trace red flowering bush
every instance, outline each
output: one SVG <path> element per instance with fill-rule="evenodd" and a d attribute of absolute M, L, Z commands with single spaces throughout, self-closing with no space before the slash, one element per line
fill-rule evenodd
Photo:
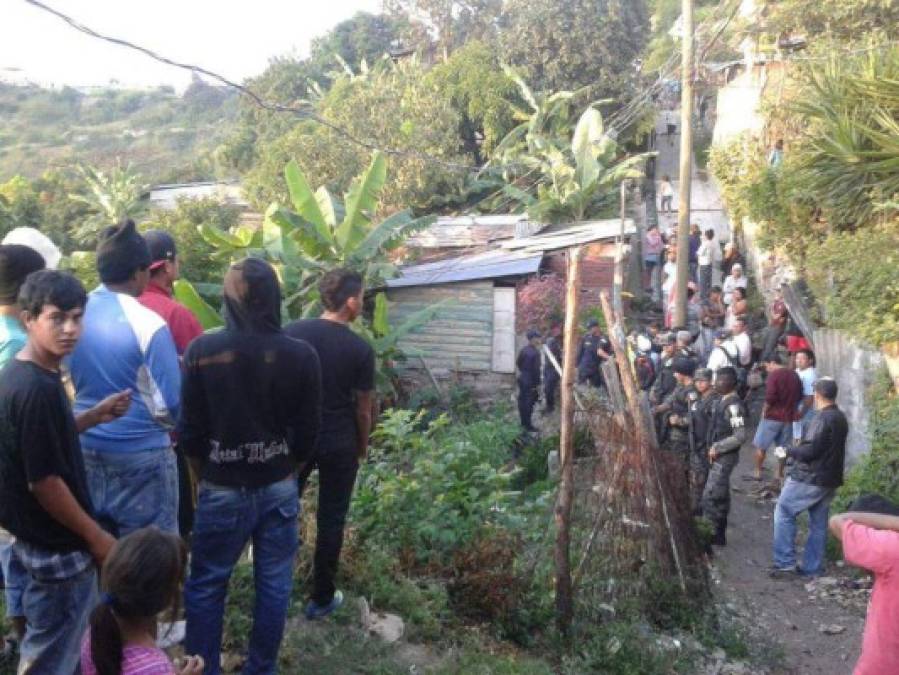
<path fill-rule="evenodd" d="M 534 277 L 518 286 L 517 293 L 516 329 L 520 332 L 533 328 L 545 333 L 553 323 L 561 323 L 564 317 L 565 306 L 565 279 L 555 274 L 549 274 L 538 277 Z"/>

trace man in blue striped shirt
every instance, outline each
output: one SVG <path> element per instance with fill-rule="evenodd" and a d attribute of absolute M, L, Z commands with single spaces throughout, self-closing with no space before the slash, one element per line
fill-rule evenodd
<path fill-rule="evenodd" d="M 97 519 L 117 537 L 152 524 L 165 531 L 177 532 L 178 493 L 176 461 L 170 437 L 179 413 L 181 376 L 177 352 L 170 330 L 161 316 L 137 302 L 149 279 L 150 254 L 146 243 L 130 220 L 104 230 L 96 254 L 101 285 L 90 293 L 84 319 L 83 334 L 71 358 L 70 367 L 76 392 L 75 413 L 86 410 L 116 391 L 131 390 L 133 402 L 127 414 L 115 421 L 92 428 L 80 436 L 90 492 Z"/>

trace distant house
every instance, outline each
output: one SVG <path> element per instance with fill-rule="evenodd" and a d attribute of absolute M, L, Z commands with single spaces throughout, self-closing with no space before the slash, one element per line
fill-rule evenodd
<path fill-rule="evenodd" d="M 391 321 L 396 325 L 423 308 L 445 301 L 434 320 L 401 340 L 400 347 L 411 356 L 405 365 L 406 371 L 427 368 L 438 377 L 452 375 L 474 383 L 512 383 L 517 348 L 521 341 L 516 332 L 517 286 L 537 274 L 555 272 L 564 277 L 568 248 L 579 245 L 585 247 L 582 263 L 582 302 L 587 306 L 598 303 L 599 291 L 612 286 L 616 240 L 622 231 L 620 219 L 549 226 L 528 225 L 509 229 L 510 217 L 492 222 L 492 228 L 480 218 L 470 224 L 466 235 L 457 230 L 451 237 L 448 223 L 440 221 L 410 242 L 415 252 L 437 259 L 402 267 L 398 277 L 387 282 Z M 634 221 L 625 221 L 626 240 L 635 232 Z M 425 251 L 415 251 L 414 245 L 422 246 Z"/>
<path fill-rule="evenodd" d="M 150 207 L 154 209 L 169 210 L 175 210 L 180 199 L 201 199 L 210 198 L 215 199 L 223 203 L 235 206 L 242 210 L 240 223 L 261 226 L 262 222 L 262 215 L 252 209 L 248 201 L 244 198 L 241 185 L 237 182 L 209 181 L 188 183 L 158 185 L 151 188 L 149 196 Z"/>

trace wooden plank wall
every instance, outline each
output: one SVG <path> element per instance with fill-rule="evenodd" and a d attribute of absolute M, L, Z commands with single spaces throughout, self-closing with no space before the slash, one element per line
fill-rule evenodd
<path fill-rule="evenodd" d="M 390 305 L 390 322 L 396 326 L 413 313 L 444 300 L 449 300 L 449 304 L 441 309 L 436 317 L 425 326 L 402 339 L 398 346 L 408 353 L 420 353 L 432 369 L 476 371 L 490 371 L 492 366 L 493 326 L 493 282 L 488 280 L 419 287 L 389 289 L 387 294 Z M 409 359 L 409 367 L 420 367 L 420 362 L 416 356 Z"/>

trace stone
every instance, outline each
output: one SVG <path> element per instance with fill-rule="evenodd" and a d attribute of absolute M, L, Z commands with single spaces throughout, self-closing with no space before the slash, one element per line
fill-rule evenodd
<path fill-rule="evenodd" d="M 837 635 L 845 632 L 846 628 L 843 626 L 835 624 L 829 625 L 822 625 L 819 629 L 821 633 L 828 635 Z"/>

